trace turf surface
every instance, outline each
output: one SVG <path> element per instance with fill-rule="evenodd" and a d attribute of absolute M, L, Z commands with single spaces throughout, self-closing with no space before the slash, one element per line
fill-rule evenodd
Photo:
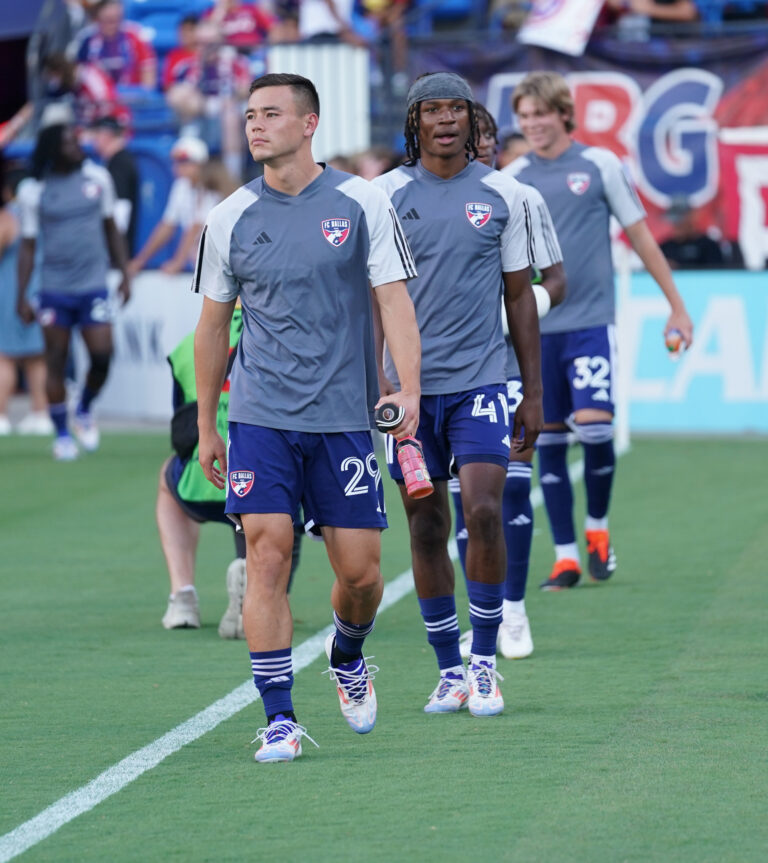
<path fill-rule="evenodd" d="M 762 861 L 768 852 L 765 804 L 768 687 L 765 662 L 765 561 L 768 556 L 768 442 L 639 440 L 621 461 L 611 518 L 620 569 L 612 582 L 553 595 L 534 590 L 550 566 L 551 554 L 544 515 L 539 514 L 528 603 L 536 649 L 529 661 L 500 663 L 507 709 L 501 717 L 426 716 L 421 709 L 437 678 L 412 593 L 382 615 L 368 647 L 378 663 L 379 722 L 373 734 L 359 738 L 345 726 L 320 659 L 296 677 L 296 713 L 322 748 L 305 744 L 305 755 L 293 765 L 255 765 L 251 740 L 264 718 L 260 703 L 252 705 L 28 851 L 23 859 L 46 861 L 399 860 L 564 861 Z M 0 834 L 5 833 L 238 686 L 250 676 L 245 645 L 219 640 L 215 629 L 226 604 L 223 573 L 234 552 L 225 527 L 205 527 L 198 560 L 203 629 L 167 633 L 160 626 L 168 588 L 153 515 L 157 468 L 168 450 L 166 436 L 107 435 L 99 454 L 74 464 L 52 464 L 46 441 L 2 439 L 0 689 L 1 693 Z M 321 545 L 307 542 L 293 592 L 297 645 L 329 623 L 329 571 Z M 399 501 L 389 493 L 391 529 L 384 535 L 384 572 L 388 580 L 409 567 L 408 543 Z"/>

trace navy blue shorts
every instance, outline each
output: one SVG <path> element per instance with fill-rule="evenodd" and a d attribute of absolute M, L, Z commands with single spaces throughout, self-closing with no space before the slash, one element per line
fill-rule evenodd
<path fill-rule="evenodd" d="M 229 520 L 225 512 L 224 502 L 218 503 L 210 501 L 206 502 L 196 502 L 188 501 L 181 497 L 178 490 L 178 485 L 187 462 L 184 461 L 177 454 L 169 460 L 165 470 L 165 478 L 168 488 L 183 512 L 198 523 L 219 522 L 234 527 L 233 523 Z"/>
<path fill-rule="evenodd" d="M 226 513 L 284 513 L 294 517 L 303 504 L 306 527 L 319 526 L 386 529 L 387 523 L 380 471 L 375 456 L 370 432 L 315 433 L 280 430 L 231 421 L 229 427 Z"/>
<path fill-rule="evenodd" d="M 38 298 L 38 321 L 42 327 L 55 326 L 70 329 L 76 326 L 85 327 L 97 325 L 110 324 L 114 318 L 107 288 L 79 294 L 65 294 L 53 292 L 41 291 Z"/>
<path fill-rule="evenodd" d="M 422 444 L 428 469 L 432 478 L 439 481 L 448 479 L 454 473 L 451 469 L 452 458 L 458 470 L 466 463 L 481 462 L 498 464 L 506 469 L 509 460 L 510 442 L 510 428 L 506 384 L 492 385 L 454 394 L 422 396 L 420 404 L 420 422 L 416 437 Z M 385 437 L 387 462 L 391 477 L 400 484 L 404 481 L 394 452 L 395 440 L 391 434 Z"/>
<path fill-rule="evenodd" d="M 613 380 L 616 370 L 615 326 L 603 325 L 596 327 L 569 332 L 542 335 L 542 373 L 544 422 L 549 423 L 563 423 L 577 410 L 591 408 L 614 413 L 614 403 Z"/>

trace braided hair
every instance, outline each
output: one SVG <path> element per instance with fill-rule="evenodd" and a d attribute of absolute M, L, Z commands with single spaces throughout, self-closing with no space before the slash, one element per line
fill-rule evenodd
<path fill-rule="evenodd" d="M 404 163 L 407 166 L 412 166 L 420 159 L 419 130 L 420 102 L 416 102 L 410 108 L 407 113 L 404 131 L 406 151 L 406 159 Z M 467 102 L 469 113 L 469 136 L 465 146 L 468 161 L 476 159 L 478 155 L 477 147 L 478 133 L 478 121 L 476 109 L 474 103 Z"/>

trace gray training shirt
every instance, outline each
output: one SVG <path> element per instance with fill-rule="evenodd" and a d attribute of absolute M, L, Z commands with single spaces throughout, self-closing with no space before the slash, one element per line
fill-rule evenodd
<path fill-rule="evenodd" d="M 387 196 L 364 180 L 325 166 L 324 172 L 295 197 L 271 189 L 261 177 L 242 187 L 210 211 L 201 239 L 193 289 L 220 303 L 242 298 L 244 328 L 231 377 L 229 420 L 285 430 L 327 432 L 367 430 L 378 393 L 369 284 L 374 287 L 415 276 L 414 260 Z"/>
<path fill-rule="evenodd" d="M 105 289 L 109 262 L 109 257 L 102 220 L 113 216 L 116 197 L 113 182 L 108 172 L 102 167 L 86 161 L 81 167 L 68 174 L 48 173 L 42 180 L 26 179 L 19 185 L 18 197 L 22 238 L 38 240 L 42 248 L 41 291 L 71 295 Z"/>
<path fill-rule="evenodd" d="M 502 171 L 539 190 L 551 212 L 562 250 L 567 289 L 565 300 L 541 321 L 541 333 L 567 332 L 613 323 L 615 314 L 615 293 L 609 229 L 610 214 L 614 215 L 624 228 L 645 218 L 645 212 L 617 157 L 608 150 L 574 142 L 565 152 L 555 159 L 544 159 L 531 153 L 516 160 Z"/>
<path fill-rule="evenodd" d="M 422 344 L 421 382 L 423 395 L 446 394 L 506 382 L 506 350 L 501 322 L 500 291 L 502 273 L 523 270 L 531 263 L 530 213 L 520 184 L 476 161 L 469 164 L 460 173 L 445 181 L 428 171 L 419 163 L 411 167 L 401 166 L 373 181 L 387 192 L 399 216 L 419 268 L 419 276 L 407 285 L 414 303 Z M 395 370 L 389 354 L 385 351 L 385 374 L 396 383 Z"/>

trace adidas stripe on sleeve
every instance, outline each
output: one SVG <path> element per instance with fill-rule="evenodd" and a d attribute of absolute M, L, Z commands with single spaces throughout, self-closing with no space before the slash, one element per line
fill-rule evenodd
<path fill-rule="evenodd" d="M 533 251 L 533 262 L 541 270 L 562 262 L 563 257 L 549 210 L 543 198 L 538 190 L 526 184 L 521 184 L 528 204 L 532 225 Z"/>

